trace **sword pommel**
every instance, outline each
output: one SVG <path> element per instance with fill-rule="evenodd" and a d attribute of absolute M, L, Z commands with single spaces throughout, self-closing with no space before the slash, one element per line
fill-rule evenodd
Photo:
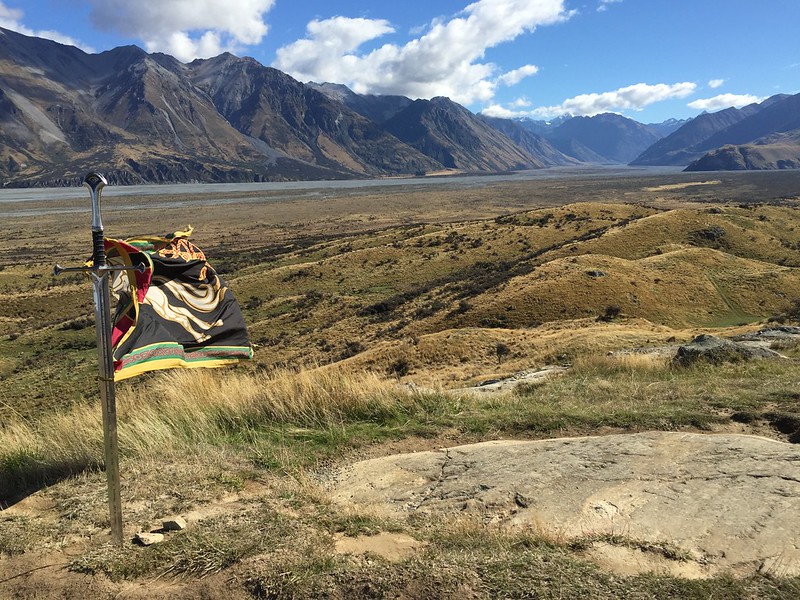
<path fill-rule="evenodd" d="M 84 179 L 83 185 L 88 188 L 91 196 L 92 204 L 92 231 L 102 231 L 103 228 L 100 211 L 100 201 L 103 188 L 107 185 L 107 181 L 102 174 L 95 172 L 89 172 Z"/>

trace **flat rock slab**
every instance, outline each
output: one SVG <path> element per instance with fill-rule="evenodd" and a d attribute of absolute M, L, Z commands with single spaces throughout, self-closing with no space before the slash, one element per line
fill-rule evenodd
<path fill-rule="evenodd" d="M 668 544 L 682 550 L 705 576 L 725 571 L 743 576 L 758 571 L 782 575 L 800 575 L 800 446 L 753 436 L 652 432 L 647 433 L 531 441 L 494 441 L 439 450 L 390 456 L 356 463 L 335 474 L 331 490 L 335 501 L 381 514 L 397 516 L 416 512 L 467 516 L 510 529 L 531 529 L 560 540 L 611 534 L 650 544 Z"/>

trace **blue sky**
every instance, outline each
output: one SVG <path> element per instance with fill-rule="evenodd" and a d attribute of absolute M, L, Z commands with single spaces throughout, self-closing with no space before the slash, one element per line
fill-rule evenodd
<path fill-rule="evenodd" d="M 254 58 L 304 81 L 343 83 L 359 93 L 402 94 L 416 99 L 445 95 L 478 113 L 548 119 L 566 113 L 587 115 L 613 111 L 646 123 L 696 116 L 699 112 L 747 104 L 780 93 L 800 93 L 800 0 L 493 0 L 399 0 L 391 2 L 357 0 L 0 0 L 0 27 L 76 45 L 89 52 L 101 52 L 120 45 L 135 44 L 150 52 L 163 51 L 183 61 L 214 56 L 224 51 Z"/>

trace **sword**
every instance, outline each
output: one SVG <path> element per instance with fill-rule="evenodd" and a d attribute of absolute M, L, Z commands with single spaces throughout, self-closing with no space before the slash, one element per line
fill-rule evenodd
<path fill-rule="evenodd" d="M 133 270 L 144 272 L 144 264 L 136 267 L 122 266 L 107 266 L 104 245 L 104 232 L 100 211 L 100 201 L 103 188 L 107 185 L 106 179 L 100 173 L 90 172 L 86 176 L 82 184 L 89 189 L 92 203 L 92 267 L 63 267 L 57 264 L 54 268 L 54 276 L 64 272 L 85 272 L 90 274 L 92 279 L 99 372 L 100 393 L 104 433 L 104 454 L 108 491 L 111 534 L 113 543 L 119 546 L 122 542 L 122 518 L 120 488 L 119 461 L 113 359 L 111 337 L 112 327 L 108 273 L 116 271 Z"/>

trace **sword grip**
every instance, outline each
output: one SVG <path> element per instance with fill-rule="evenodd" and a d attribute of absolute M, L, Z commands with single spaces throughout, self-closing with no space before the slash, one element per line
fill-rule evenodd
<path fill-rule="evenodd" d="M 106 256 L 104 246 L 104 233 L 102 229 L 98 230 L 92 230 L 92 245 L 93 249 L 92 258 L 94 267 L 102 267 L 106 266 Z"/>

